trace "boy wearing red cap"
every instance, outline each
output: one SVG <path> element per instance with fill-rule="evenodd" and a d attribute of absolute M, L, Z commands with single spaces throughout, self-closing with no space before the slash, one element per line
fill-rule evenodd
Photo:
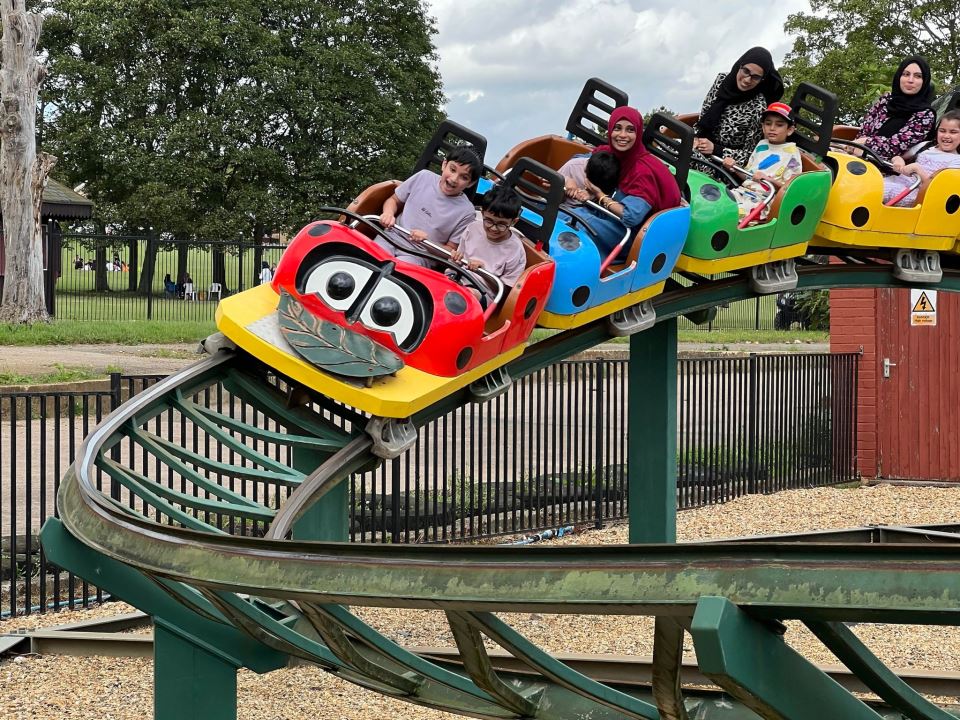
<path fill-rule="evenodd" d="M 775 186 L 778 190 L 789 180 L 802 172 L 802 161 L 800 151 L 796 143 L 788 141 L 795 128 L 795 123 L 790 106 L 781 102 L 772 102 L 762 114 L 762 130 L 764 138 L 758 144 L 750 157 L 745 169 L 751 173 L 741 187 L 732 190 L 737 200 L 741 219 L 757 205 L 761 203 L 768 191 L 757 181 L 765 181 Z M 732 158 L 725 158 L 723 163 L 726 168 L 731 169 L 734 163 Z M 757 218 L 761 221 L 766 219 L 767 209 L 766 207 Z"/>

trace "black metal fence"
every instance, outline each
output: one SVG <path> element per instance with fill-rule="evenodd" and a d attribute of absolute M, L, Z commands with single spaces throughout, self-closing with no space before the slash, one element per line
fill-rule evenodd
<path fill-rule="evenodd" d="M 156 235 L 134 236 L 68 234 L 59 239 L 59 263 L 50 264 L 55 271 L 49 282 L 55 290 L 48 308 L 60 319 L 106 321 L 118 319 L 169 321 L 212 321 L 218 299 L 258 284 L 263 263 L 274 269 L 286 246 L 279 244 L 256 244 L 241 242 L 214 242 L 201 245 L 176 241 Z M 776 296 L 770 295 L 741 301 L 718 307 L 715 319 L 698 326 L 680 317 L 680 329 L 708 332 L 714 330 L 768 330 L 781 329 L 776 320 Z"/>
<path fill-rule="evenodd" d="M 54 314 L 61 319 L 103 321 L 117 319 L 171 321 L 212 321 L 218 299 L 259 284 L 263 263 L 274 269 L 285 247 L 275 243 L 214 242 L 201 245 L 176 241 L 157 236 L 128 236 L 74 234 L 61 236 L 59 255 L 59 276 L 55 282 Z"/>
<path fill-rule="evenodd" d="M 766 295 L 734 302 L 717 307 L 715 317 L 707 323 L 695 324 L 683 316 L 679 318 L 678 329 L 688 331 L 710 332 L 720 330 L 785 330 L 790 328 L 778 326 L 776 319 L 776 295 Z"/>
<path fill-rule="evenodd" d="M 422 428 L 416 446 L 404 455 L 352 480 L 351 491 L 351 540 L 373 542 L 442 542 L 519 533 L 566 525 L 599 524 L 627 516 L 627 362 L 623 360 L 567 361 L 518 380 L 507 393 L 483 405 L 467 405 Z M 723 502 L 745 494 L 847 482 L 855 478 L 857 355 L 788 355 L 680 360 L 678 371 L 678 508 Z M 86 603 L 100 591 L 47 565 L 36 536 L 44 520 L 55 513 L 55 494 L 81 440 L 110 410 L 160 378 L 151 376 L 122 377 L 115 374 L 106 388 L 81 392 L 0 392 L 0 612 L 7 615 Z M 149 431 L 209 457 L 225 452 L 173 410 L 152 419 Z M 218 385 L 205 391 L 197 401 L 251 424 L 274 430 L 263 416 Z M 149 477 L 165 472 L 148 453 L 123 443 L 112 450 L 118 461 Z M 278 505 L 289 492 L 278 484 L 243 482 L 230 489 Z M 280 451 L 254 438 L 245 439 L 259 451 L 276 456 Z M 262 534 L 263 526 L 245 524 L 231 531 Z"/>

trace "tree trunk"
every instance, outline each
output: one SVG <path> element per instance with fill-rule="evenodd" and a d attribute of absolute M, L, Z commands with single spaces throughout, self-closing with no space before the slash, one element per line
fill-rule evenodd
<path fill-rule="evenodd" d="M 25 324 L 48 320 L 44 297 L 41 209 L 43 189 L 56 158 L 46 153 L 37 154 L 35 136 L 38 89 L 47 71 L 35 56 L 43 19 L 40 15 L 26 12 L 22 0 L 0 0 L 0 20 L 3 26 L 1 46 L 0 95 L 2 102 L 0 117 L 0 135 L 2 142 L 0 153 L 0 209 L 2 213 L 6 251 L 3 294 L 0 306 L 0 322 Z"/>
<path fill-rule="evenodd" d="M 225 246 L 219 243 L 212 246 L 212 282 L 221 284 L 221 292 L 224 297 L 230 292 L 226 279 L 226 269 Z"/>
<path fill-rule="evenodd" d="M 95 284 L 94 291 L 98 293 L 104 293 L 109 291 L 106 266 L 108 255 L 107 248 L 103 240 L 99 240 L 94 253 L 95 267 L 94 271 L 95 277 Z"/>
<path fill-rule="evenodd" d="M 159 244 L 155 235 L 151 232 L 147 242 L 143 265 L 137 290 L 138 294 L 145 296 L 153 292 L 153 280 L 155 276 L 155 270 L 159 248 Z"/>
<path fill-rule="evenodd" d="M 251 288 L 259 284 L 259 280 L 262 267 L 263 255 L 263 248 L 262 248 L 264 233 L 264 228 L 261 223 L 257 223 L 254 228 L 253 236 L 254 248 L 253 275 L 251 282 Z"/>
<path fill-rule="evenodd" d="M 188 262 L 188 256 L 189 246 L 187 243 L 187 237 L 179 233 L 174 236 L 176 242 L 177 258 L 177 282 L 184 282 L 189 275 Z"/>
<path fill-rule="evenodd" d="M 136 292 L 137 288 L 137 284 L 139 261 L 139 240 L 130 240 L 128 243 L 128 255 L 129 259 L 128 264 L 128 291 L 132 293 Z"/>

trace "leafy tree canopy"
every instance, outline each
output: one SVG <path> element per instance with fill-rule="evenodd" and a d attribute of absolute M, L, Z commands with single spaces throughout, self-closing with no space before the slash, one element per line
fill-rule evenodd
<path fill-rule="evenodd" d="M 148 227 L 200 240 L 259 236 L 266 230 L 299 228 L 323 204 L 343 205 L 366 185 L 391 177 L 405 177 L 440 117 L 441 85 L 431 38 L 434 28 L 419 0 L 276 0 L 266 3 L 243 0 L 51 0 L 43 38 L 50 56 L 44 145 L 61 158 L 59 170 L 73 181 L 84 182 L 102 220 L 134 229 Z"/>
<path fill-rule="evenodd" d="M 905 3 L 900 0 L 810 0 L 812 13 L 797 13 L 789 17 L 784 29 L 796 38 L 792 51 L 787 56 L 783 73 L 788 83 L 794 85 L 802 81 L 812 82 L 836 93 L 840 101 L 840 121 L 858 123 L 864 112 L 882 92 L 889 90 L 893 73 L 903 57 L 919 53 L 929 59 L 937 91 L 944 91 L 960 80 L 960 6 L 953 0 L 933 0 Z"/>

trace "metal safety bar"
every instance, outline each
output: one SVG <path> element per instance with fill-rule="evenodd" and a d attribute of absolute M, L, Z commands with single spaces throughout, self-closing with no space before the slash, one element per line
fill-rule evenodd
<path fill-rule="evenodd" d="M 462 259 L 458 260 L 454 259 L 453 252 L 447 248 L 425 239 L 421 244 L 425 245 L 433 252 L 445 257 L 451 262 L 463 266 L 465 274 L 475 274 L 480 276 L 491 284 L 491 289 L 495 290 L 494 300 L 488 304 L 484 311 L 484 320 L 488 319 L 499 305 L 505 293 L 505 286 L 499 277 L 481 267 L 471 271 L 467 266 L 467 262 Z M 401 226 L 394 224 L 391 229 L 395 229 L 412 241 L 411 232 Z M 379 222 L 379 217 L 375 215 L 367 215 L 365 219 Z"/>
<path fill-rule="evenodd" d="M 734 164 L 731 168 L 744 175 L 747 179 L 751 179 L 768 189 L 768 191 L 762 202 L 754 207 L 738 224 L 738 229 L 744 229 L 759 216 L 763 209 L 768 207 L 773 201 L 777 193 L 777 187 L 772 183 L 768 181 L 753 178 L 753 174 L 751 171 Z M 723 165 L 723 158 L 711 154 L 710 159 Z"/>

